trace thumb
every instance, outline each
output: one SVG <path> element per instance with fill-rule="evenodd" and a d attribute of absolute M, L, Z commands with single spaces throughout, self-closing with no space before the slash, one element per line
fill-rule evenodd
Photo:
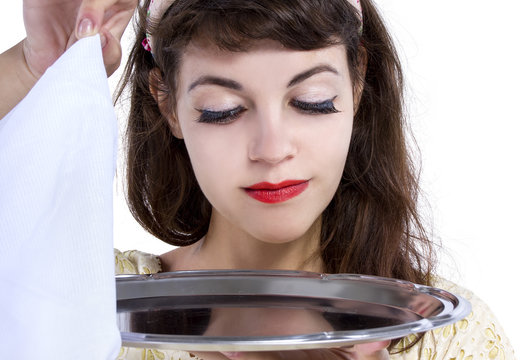
<path fill-rule="evenodd" d="M 105 5 L 103 2 L 95 0 L 83 0 L 80 6 L 77 16 L 75 31 L 76 38 L 78 39 L 94 35 L 94 34 L 98 33 L 102 23 L 105 10 Z"/>

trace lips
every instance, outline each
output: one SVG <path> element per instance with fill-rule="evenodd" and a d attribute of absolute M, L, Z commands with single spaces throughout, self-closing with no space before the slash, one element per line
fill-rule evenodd
<path fill-rule="evenodd" d="M 257 200 L 264 203 L 277 203 L 284 202 L 297 196 L 306 190 L 309 184 L 309 180 L 287 180 L 276 184 L 265 182 L 258 183 L 244 189 L 248 195 Z"/>

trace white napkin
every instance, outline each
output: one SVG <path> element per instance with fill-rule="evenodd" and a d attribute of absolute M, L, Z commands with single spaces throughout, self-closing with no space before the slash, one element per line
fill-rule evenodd
<path fill-rule="evenodd" d="M 115 170 L 117 124 L 102 58 L 99 36 L 79 40 L 46 72 L 22 102 L 0 121 L 0 359 L 85 359 L 94 360 L 115 358 L 119 350 L 120 338 L 116 325 L 114 267 L 112 229 L 112 182 Z"/>

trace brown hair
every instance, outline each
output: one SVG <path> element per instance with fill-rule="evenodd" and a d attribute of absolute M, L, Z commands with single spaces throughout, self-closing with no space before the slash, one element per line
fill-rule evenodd
<path fill-rule="evenodd" d="M 345 0 L 227 0 L 219 1 L 197 0 L 176 0 L 157 23 L 147 20 L 148 0 L 140 8 L 136 27 L 137 37 L 118 93 L 119 97 L 128 83 L 131 88 L 131 106 L 126 136 L 127 144 L 127 168 L 128 202 L 133 215 L 146 230 L 165 242 L 178 246 L 190 245 L 207 234 L 212 207 L 199 188 L 183 141 L 173 136 L 168 121 L 162 114 L 155 99 L 151 95 L 151 69 L 159 68 L 161 92 L 165 94 L 170 108 L 174 109 L 178 74 L 183 51 L 191 41 L 203 40 L 229 51 L 245 51 L 257 40 L 272 39 L 293 50 L 312 50 L 338 44 L 346 46 L 350 71 L 356 85 L 360 80 L 364 90 L 355 116 L 350 148 L 342 179 L 333 199 L 323 213 L 320 251 L 327 273 L 361 273 L 402 279 L 429 285 L 434 267 L 434 248 L 419 217 L 417 203 L 419 192 L 417 171 L 412 162 L 405 134 L 406 126 L 403 111 L 403 81 L 400 63 L 392 41 L 372 0 L 361 0 L 363 11 L 363 30 L 355 8 Z M 141 45 L 147 31 L 155 38 L 154 56 Z M 364 77 L 359 70 L 359 47 L 366 51 L 367 67 Z"/>
<path fill-rule="evenodd" d="M 312 50 L 338 44 L 346 46 L 350 71 L 355 82 L 362 81 L 363 93 L 354 121 L 351 143 L 342 180 L 333 199 L 323 214 L 320 250 L 327 273 L 362 273 L 403 279 L 429 285 L 434 263 L 433 247 L 422 225 L 417 209 L 418 188 L 417 173 L 411 160 L 405 133 L 406 127 L 403 111 L 403 81 L 400 64 L 392 41 L 372 0 L 361 0 L 363 11 L 363 31 L 360 35 L 360 21 L 355 9 L 347 0 L 229 0 L 217 1 L 195 0 L 176 0 L 158 23 L 146 22 L 147 2 L 141 6 L 137 24 L 137 37 L 122 84 L 131 83 L 131 107 L 127 132 L 127 166 L 128 200 L 133 214 L 143 227 L 165 242 L 179 246 L 189 245 L 201 239 L 207 232 L 212 208 L 199 188 L 183 141 L 173 136 L 167 120 L 162 114 L 150 91 L 151 69 L 159 68 L 164 92 L 171 107 L 175 110 L 175 95 L 182 52 L 191 41 L 203 40 L 229 51 L 245 51 L 257 40 L 272 39 L 293 50 Z M 155 40 L 154 57 L 141 46 L 147 27 Z M 359 47 L 363 47 L 368 58 L 365 77 L 359 73 Z"/>

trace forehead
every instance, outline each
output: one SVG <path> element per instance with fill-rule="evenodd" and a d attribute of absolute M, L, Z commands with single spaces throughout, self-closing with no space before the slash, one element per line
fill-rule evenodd
<path fill-rule="evenodd" d="M 220 49 L 216 46 L 196 43 L 190 43 L 183 54 L 179 78 L 180 84 L 183 88 L 198 77 L 210 75 L 219 76 L 234 79 L 243 83 L 254 81 L 272 81 L 284 84 L 290 81 L 292 76 L 315 66 L 329 65 L 337 70 L 340 75 L 350 78 L 345 47 L 341 45 L 337 45 L 315 50 L 303 51 L 287 49 L 279 43 L 271 40 L 263 40 L 254 43 L 247 51 L 234 52 Z"/>

